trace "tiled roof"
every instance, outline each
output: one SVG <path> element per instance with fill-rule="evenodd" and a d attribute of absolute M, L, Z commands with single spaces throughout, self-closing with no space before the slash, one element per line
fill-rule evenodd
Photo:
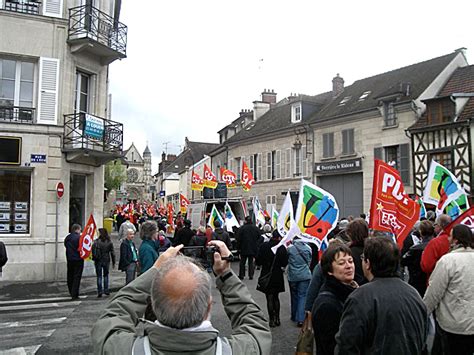
<path fill-rule="evenodd" d="M 379 100 L 385 97 L 393 95 L 398 95 L 400 102 L 411 100 L 420 96 L 423 92 L 449 63 L 459 54 L 453 51 L 453 53 L 404 67 L 363 79 L 355 81 L 352 85 L 345 87 L 343 92 L 328 105 L 318 113 L 313 116 L 312 121 L 318 121 L 324 119 L 351 114 L 376 108 L 379 104 Z M 363 93 L 370 91 L 370 94 L 363 100 L 359 100 Z M 350 98 L 345 104 L 341 105 L 341 101 L 349 96 Z"/>
<path fill-rule="evenodd" d="M 209 154 L 209 152 L 217 148 L 220 145 L 215 143 L 195 142 L 189 141 L 188 140 L 186 149 L 178 155 L 176 159 L 169 163 L 169 165 L 164 168 L 162 172 L 173 172 L 178 173 L 184 170 L 186 166 L 190 166 L 194 163 L 196 163 L 201 160 L 204 156 Z"/>

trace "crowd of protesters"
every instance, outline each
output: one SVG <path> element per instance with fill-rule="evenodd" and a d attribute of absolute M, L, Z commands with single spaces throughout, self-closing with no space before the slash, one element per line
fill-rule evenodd
<path fill-rule="evenodd" d="M 117 227 L 122 240 L 119 269 L 126 272 L 126 284 L 132 283 L 120 292 L 115 303 L 124 302 L 131 295 L 143 298 L 134 292 L 145 289 L 157 321 L 153 333 L 163 333 L 150 338 L 145 346 L 133 330 L 140 321 L 136 320 L 129 324 L 130 337 L 122 341 L 133 347 L 149 347 L 156 353 L 167 353 L 164 349 L 171 351 L 185 351 L 176 342 L 168 343 L 164 340 L 167 334 L 179 335 L 189 331 L 195 338 L 188 346 L 199 348 L 198 342 L 211 341 L 204 336 L 196 335 L 196 329 L 213 332 L 212 341 L 196 353 L 270 353 L 271 339 L 271 328 L 281 326 L 279 293 L 285 292 L 285 273 L 287 274 L 291 314 L 287 316 L 300 328 L 306 317 L 311 313 L 317 354 L 474 354 L 474 261 L 473 236 L 469 226 L 456 225 L 448 235 L 444 229 L 451 221 L 450 216 L 429 214 L 428 218 L 417 222 L 400 250 L 390 234 L 370 231 L 365 216 L 343 218 L 329 236 L 329 243 L 324 251 L 319 251 L 314 245 L 296 237 L 288 247 L 282 246 L 273 251 L 283 237 L 268 223 L 257 227 L 251 217 L 247 217 L 241 227 L 228 233 L 218 221 L 213 229 L 203 226 L 192 226 L 190 221 L 179 215 L 174 218 L 174 234 L 170 235 L 167 215 L 152 217 L 138 225 L 125 216 Z M 221 339 L 208 320 L 210 305 L 205 312 L 185 325 L 180 325 L 178 315 L 168 314 L 169 318 L 157 313 L 163 308 L 158 298 L 167 295 L 176 301 L 170 300 L 170 308 L 204 296 L 193 293 L 200 287 L 210 288 L 209 272 L 213 269 L 203 250 L 208 245 L 220 246 L 220 251 L 213 255 L 214 263 L 225 265 L 225 272 L 213 270 L 217 277 L 216 281 L 223 298 L 224 306 L 232 324 L 233 336 Z M 195 273 L 194 290 L 187 293 L 188 298 L 175 292 L 186 288 L 191 280 L 175 281 L 176 285 L 167 285 L 171 290 L 159 290 L 158 277 L 161 281 L 177 272 L 175 268 L 186 268 Z M 268 317 L 264 316 L 248 292 L 244 283 L 246 272 L 249 279 L 259 277 L 257 289 L 265 293 Z M 98 332 L 105 319 L 101 318 L 94 328 L 94 343 L 101 352 L 115 347 L 112 342 L 118 340 L 113 336 L 123 325 L 108 329 L 109 338 Z M 240 262 L 238 275 L 234 274 L 225 258 L 234 248 L 238 251 Z M 252 315 L 247 319 L 236 309 L 230 311 L 231 305 L 247 306 Z M 143 241 L 138 251 L 133 239 L 137 229 Z M 194 262 L 180 254 L 192 256 L 203 271 L 196 271 Z M 137 271 L 145 275 L 140 282 L 132 282 Z M 260 281 L 266 275 L 270 275 L 264 287 Z M 260 275 L 255 275 L 255 268 L 261 268 Z M 153 275 L 146 272 L 153 268 Z M 184 252 L 188 248 L 194 252 Z"/>

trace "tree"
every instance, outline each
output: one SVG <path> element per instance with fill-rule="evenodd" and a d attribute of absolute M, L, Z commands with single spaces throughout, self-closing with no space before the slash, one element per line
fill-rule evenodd
<path fill-rule="evenodd" d="M 121 185 L 126 179 L 126 167 L 118 160 L 108 162 L 105 166 L 104 181 L 104 186 L 108 191 L 115 190 L 119 190 Z"/>

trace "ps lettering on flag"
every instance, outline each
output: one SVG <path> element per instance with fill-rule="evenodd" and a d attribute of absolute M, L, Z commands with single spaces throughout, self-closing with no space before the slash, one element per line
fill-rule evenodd
<path fill-rule="evenodd" d="M 190 204 L 190 202 L 186 197 L 181 194 L 180 195 L 180 210 L 182 214 L 186 214 L 188 205 Z"/>
<path fill-rule="evenodd" d="M 214 189 L 216 188 L 218 184 L 216 176 L 215 176 L 211 170 L 207 165 L 208 164 L 204 164 L 204 173 L 203 180 L 204 186 L 209 188 Z"/>
<path fill-rule="evenodd" d="M 236 186 L 236 174 L 230 170 L 223 167 L 220 168 L 221 180 L 226 183 L 226 187 L 229 189 L 235 188 Z"/>
<path fill-rule="evenodd" d="M 242 167 L 241 182 L 243 190 L 247 192 L 250 191 L 250 190 L 252 186 L 255 182 L 253 175 L 244 160 Z"/>
<path fill-rule="evenodd" d="M 295 223 L 294 219 L 293 206 L 291 199 L 290 191 L 288 191 L 281 209 L 278 218 L 277 223 L 277 227 L 279 234 L 284 238 L 292 226 L 291 225 Z"/>
<path fill-rule="evenodd" d="M 94 238 L 96 234 L 96 224 L 92 214 L 91 214 L 85 227 L 80 237 L 78 250 L 81 258 L 85 260 L 91 258 L 92 245 Z"/>
<path fill-rule="evenodd" d="M 214 204 L 211 211 L 208 222 L 208 224 L 214 231 L 215 229 L 215 221 L 219 221 L 222 227 L 224 225 L 224 221 L 221 216 L 217 209 L 215 204 Z"/>
<path fill-rule="evenodd" d="M 399 248 L 402 248 L 403 242 L 418 219 L 420 215 L 420 205 L 415 201 L 409 198 L 405 191 L 399 172 L 388 164 L 380 160 L 375 160 L 374 169 L 374 175 L 369 227 L 375 230 L 390 232 L 394 234 Z"/>
<path fill-rule="evenodd" d="M 335 199 L 330 193 L 319 187 L 303 179 L 302 178 L 295 220 L 301 232 L 301 238 L 313 243 L 320 247 L 321 243 L 327 240 L 328 233 L 337 226 L 339 215 L 339 210 L 338 205 Z"/>
<path fill-rule="evenodd" d="M 432 159 L 424 191 L 424 195 L 423 199 L 425 203 L 429 203 L 436 206 L 436 214 L 439 215 L 445 212 L 449 204 L 448 210 L 446 212 L 452 216 L 450 217 L 456 217 L 469 208 L 466 192 L 457 179 L 447 168 L 433 160 Z"/>
<path fill-rule="evenodd" d="M 239 228 L 241 226 L 240 225 L 231 208 L 231 207 L 227 201 L 224 208 L 224 215 L 226 228 L 228 232 L 233 232 L 233 227 Z"/>
<path fill-rule="evenodd" d="M 253 205 L 254 215 L 257 226 L 263 226 L 265 223 L 265 213 L 261 204 L 257 196 L 255 196 L 253 201 Z"/>
<path fill-rule="evenodd" d="M 192 175 L 192 179 L 191 186 L 192 190 L 199 191 L 203 191 L 204 186 L 203 179 L 197 173 L 193 172 Z"/>
<path fill-rule="evenodd" d="M 450 234 L 453 227 L 459 224 L 462 224 L 468 226 L 474 234 L 474 206 L 465 211 L 462 215 L 461 215 L 450 223 L 449 225 L 444 228 L 445 233 L 449 235 Z"/>

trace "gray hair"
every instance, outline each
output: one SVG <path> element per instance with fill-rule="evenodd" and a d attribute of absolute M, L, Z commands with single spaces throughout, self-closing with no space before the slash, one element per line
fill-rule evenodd
<path fill-rule="evenodd" d="M 152 239 L 154 233 L 158 231 L 158 229 L 157 225 L 155 221 L 146 221 L 141 225 L 140 232 L 140 238 L 143 240 L 147 240 Z"/>
<path fill-rule="evenodd" d="M 445 214 L 441 214 L 436 218 L 436 222 L 434 222 L 443 228 L 447 226 L 451 223 L 452 220 L 450 216 Z"/>
<path fill-rule="evenodd" d="M 164 325 L 176 329 L 184 329 L 196 326 L 203 322 L 207 316 L 211 297 L 211 280 L 209 274 L 197 265 L 191 258 L 181 255 L 177 255 L 160 266 L 152 283 L 151 292 L 151 298 L 153 310 L 159 322 Z M 191 274 L 196 282 L 195 288 L 190 293 L 184 293 L 178 296 L 172 297 L 167 293 L 163 282 L 169 272 L 176 269 Z"/>

